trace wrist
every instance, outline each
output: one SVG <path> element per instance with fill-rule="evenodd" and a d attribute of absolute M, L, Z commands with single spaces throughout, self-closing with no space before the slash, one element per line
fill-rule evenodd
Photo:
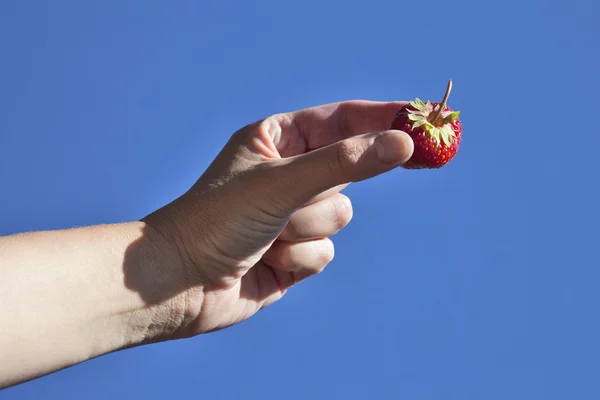
<path fill-rule="evenodd" d="M 174 338 L 185 322 L 187 303 L 187 288 L 184 268 L 176 251 L 161 233 L 144 221 L 129 223 L 135 239 L 131 243 L 127 250 L 123 264 L 123 281 L 125 286 L 129 291 L 134 292 L 138 300 L 137 304 L 130 308 L 120 316 L 123 322 L 125 335 L 124 339 L 125 347 L 129 347 L 163 341 Z"/>
<path fill-rule="evenodd" d="M 144 307 L 128 317 L 129 342 L 132 346 L 187 337 L 189 328 L 198 318 L 204 297 L 204 285 L 199 281 L 197 273 L 177 244 L 180 238 L 174 238 L 163 225 L 161 215 L 152 214 L 137 223 L 142 233 L 138 248 L 132 251 L 130 271 L 125 273 L 125 282 L 127 287 L 137 292 L 144 303 Z"/>

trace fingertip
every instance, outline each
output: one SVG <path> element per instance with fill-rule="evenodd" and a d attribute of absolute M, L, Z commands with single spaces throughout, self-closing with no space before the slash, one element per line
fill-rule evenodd
<path fill-rule="evenodd" d="M 411 137 L 406 132 L 398 130 L 389 130 L 380 133 L 375 139 L 374 143 L 378 158 L 382 163 L 389 164 L 403 164 L 409 160 L 414 151 L 414 143 Z"/>

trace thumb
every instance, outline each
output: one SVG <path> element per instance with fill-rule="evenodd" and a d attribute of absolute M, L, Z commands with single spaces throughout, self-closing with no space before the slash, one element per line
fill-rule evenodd
<path fill-rule="evenodd" d="M 281 160 L 281 164 L 277 166 L 276 186 L 279 193 L 278 198 L 284 197 L 285 208 L 293 209 L 301 206 L 316 195 L 336 186 L 347 183 L 361 181 L 378 175 L 391 170 L 405 163 L 412 156 L 414 148 L 412 138 L 404 132 L 396 130 L 390 130 L 356 136 L 336 142 L 330 145 L 290 158 Z"/>

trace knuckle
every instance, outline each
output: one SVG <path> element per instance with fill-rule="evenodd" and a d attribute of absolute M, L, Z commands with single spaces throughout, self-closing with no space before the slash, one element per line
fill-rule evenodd
<path fill-rule="evenodd" d="M 297 140 L 292 140 L 292 138 L 296 138 L 300 136 L 297 133 L 298 130 L 289 114 L 283 113 L 278 113 L 265 118 L 257 123 L 256 134 L 264 143 L 271 143 L 277 148 L 278 152 L 282 156 L 299 152 L 303 152 L 304 148 Z M 291 132 L 294 134 L 284 134 L 284 132 Z"/>
<path fill-rule="evenodd" d="M 280 235 L 283 240 L 293 240 L 299 237 L 301 232 L 301 227 L 300 229 L 299 223 L 296 218 L 292 215 L 287 224 Z"/>
<path fill-rule="evenodd" d="M 281 126 L 279 123 L 279 119 L 277 115 L 273 115 L 263 119 L 257 122 L 254 127 L 253 132 L 253 139 L 260 143 L 266 144 L 271 143 L 279 143 L 281 139 L 282 135 L 282 131 Z"/>
<path fill-rule="evenodd" d="M 265 118 L 257 122 L 255 127 L 256 133 L 269 136 L 273 135 L 277 135 L 281 131 L 279 121 L 281 120 L 281 116 L 279 114 L 275 114 Z"/>
<path fill-rule="evenodd" d="M 261 132 L 265 132 L 265 129 L 268 128 L 268 118 L 264 118 L 250 123 L 234 132 L 232 136 L 233 139 L 236 139 L 236 141 L 241 141 L 245 142 L 249 139 L 256 136 Z"/>
<path fill-rule="evenodd" d="M 347 138 L 353 136 L 354 132 L 353 125 L 354 127 L 354 121 L 353 114 L 350 110 L 358 103 L 354 99 L 343 103 L 339 106 L 338 111 L 339 114 L 338 119 L 338 128 L 343 138 Z"/>
<path fill-rule="evenodd" d="M 356 141 L 347 139 L 340 142 L 337 148 L 337 158 L 338 164 L 340 168 L 343 172 L 350 172 L 358 161 L 362 153 L 362 150 Z"/>

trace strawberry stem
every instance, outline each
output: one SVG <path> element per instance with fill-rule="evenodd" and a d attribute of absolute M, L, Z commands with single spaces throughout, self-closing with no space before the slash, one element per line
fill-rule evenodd
<path fill-rule="evenodd" d="M 442 101 L 437 108 L 430 116 L 430 120 L 433 125 L 435 125 L 441 114 L 444 109 L 445 111 L 447 101 L 449 97 L 452 87 L 452 80 L 449 80 L 445 94 Z"/>

